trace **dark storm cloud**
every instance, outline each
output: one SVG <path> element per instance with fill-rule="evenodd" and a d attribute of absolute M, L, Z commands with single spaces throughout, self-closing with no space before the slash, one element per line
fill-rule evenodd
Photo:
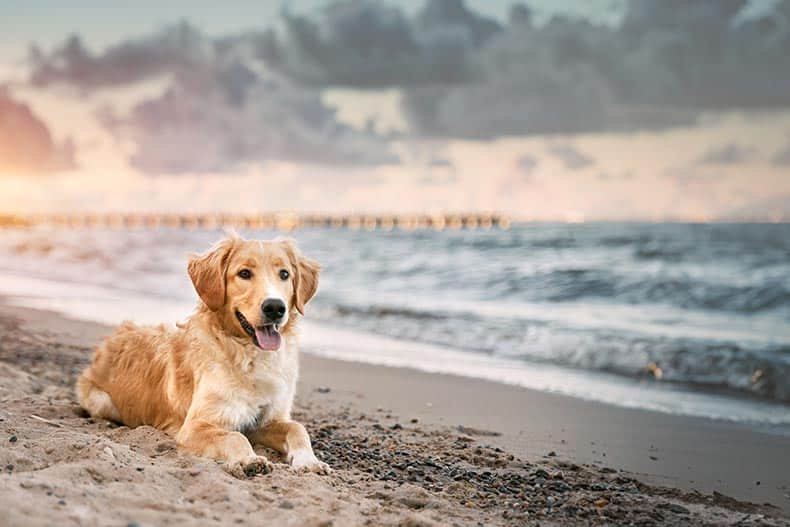
<path fill-rule="evenodd" d="M 750 149 L 743 147 L 736 143 L 730 143 L 710 149 L 698 160 L 698 164 L 703 165 L 737 165 L 751 160 L 753 156 L 754 152 Z"/>
<path fill-rule="evenodd" d="M 128 115 L 118 115 L 109 107 L 100 112 L 101 122 L 120 138 L 131 139 L 137 147 L 131 161 L 134 166 L 149 173 L 219 172 L 243 163 L 270 160 L 290 160 L 328 164 L 382 164 L 399 162 L 397 157 L 390 153 L 387 142 L 371 130 L 357 131 L 339 122 L 334 109 L 324 104 L 319 91 L 301 84 L 277 72 L 263 68 L 252 58 L 254 39 L 244 36 L 215 41 L 183 22 L 151 35 L 111 47 L 101 54 L 92 54 L 73 37 L 49 55 L 34 50 L 32 82 L 40 86 L 62 83 L 90 90 L 144 81 L 165 75 L 171 80 L 166 92 L 136 104 Z"/>
<path fill-rule="evenodd" d="M 74 150 L 70 141 L 60 145 L 55 143 L 47 126 L 32 112 L 28 106 L 12 99 L 6 90 L 0 85 L 0 169 L 22 173 L 44 173 L 74 168 Z"/>
<path fill-rule="evenodd" d="M 359 0 L 334 4 L 313 16 L 285 16 L 284 31 L 268 33 L 260 52 L 267 62 L 294 78 L 313 84 L 373 88 L 394 86 L 403 88 L 403 109 L 414 130 L 422 135 L 486 139 L 498 136 L 660 128 L 693 123 L 702 110 L 741 107 L 762 107 L 790 105 L 790 0 L 782 0 L 765 16 L 748 19 L 742 16 L 748 0 L 666 0 L 635 0 L 627 4 L 622 24 L 615 28 L 595 25 L 579 19 L 557 17 L 542 25 L 534 24 L 528 6 L 516 4 L 511 8 L 509 20 L 504 26 L 474 13 L 460 0 L 431 0 L 411 19 L 399 9 L 379 2 Z"/>
<path fill-rule="evenodd" d="M 353 0 L 331 4 L 313 16 L 282 15 L 284 30 L 279 37 L 271 33 L 258 39 L 260 56 L 270 65 L 303 82 L 321 85 L 341 85 L 370 88 L 431 83 L 455 83 L 472 79 L 468 61 L 470 52 L 483 44 L 502 29 L 499 24 L 468 9 L 461 0 L 432 0 L 411 20 L 398 8 L 372 0 Z"/>
<path fill-rule="evenodd" d="M 413 86 L 405 89 L 404 108 L 415 128 L 423 134 L 483 138 L 506 135 L 569 133 L 655 128 L 693 123 L 700 111 L 740 107 L 748 108 L 790 105 L 790 0 L 783 0 L 770 15 L 746 21 L 738 17 L 746 0 L 661 1 L 644 0 L 629 2 L 622 25 L 615 28 L 599 27 L 578 19 L 556 18 L 541 26 L 533 25 L 527 8 L 514 9 L 508 26 L 470 53 L 465 64 L 475 75 L 471 81 L 432 87 Z"/>
<path fill-rule="evenodd" d="M 551 145 L 548 149 L 551 154 L 562 162 L 567 170 L 579 170 L 594 165 L 596 161 L 573 145 L 564 143 Z"/>
<path fill-rule="evenodd" d="M 77 38 L 51 53 L 32 52 L 33 82 L 45 85 L 59 80 L 85 88 L 121 84 L 165 74 L 171 76 L 178 93 L 197 100 L 208 90 L 213 105 L 224 100 L 220 113 L 209 121 L 224 122 L 224 112 L 237 108 L 239 116 L 247 118 L 246 105 L 259 103 L 274 111 L 284 90 L 268 90 L 269 83 L 288 84 L 305 100 L 311 100 L 309 115 L 319 107 L 324 139 L 336 138 L 333 129 L 341 130 L 338 155 L 328 156 L 341 161 L 357 159 L 361 144 L 372 148 L 372 156 L 360 156 L 365 163 L 389 158 L 380 138 L 370 131 L 353 133 L 338 125 L 331 110 L 320 102 L 317 90 L 333 86 L 367 89 L 400 88 L 402 108 L 412 133 L 419 136 L 485 139 L 511 135 L 559 134 L 663 128 L 694 123 L 702 111 L 741 108 L 770 108 L 790 105 L 790 0 L 781 0 L 764 16 L 744 17 L 748 0 L 634 0 L 627 3 L 622 23 L 616 27 L 595 25 L 582 19 L 556 16 L 544 24 L 535 24 L 527 6 L 515 4 L 506 23 L 501 24 L 477 13 L 461 0 L 429 0 L 411 17 L 395 4 L 370 0 L 336 2 L 308 15 L 283 14 L 279 27 L 212 40 L 184 24 L 145 38 L 122 42 L 99 55 L 88 53 Z M 295 117 L 283 114 L 284 128 L 295 127 L 307 136 L 316 121 L 303 118 L 298 104 Z M 313 148 L 322 141 L 309 136 L 306 144 L 287 150 L 288 155 L 304 152 L 307 159 L 323 156 Z M 249 103 L 251 92 L 271 102 Z M 279 146 L 263 148 L 264 153 L 285 151 Z M 226 149 L 234 152 L 240 139 L 233 139 Z M 341 151 L 350 138 L 350 153 Z"/>
<path fill-rule="evenodd" d="M 34 45 L 30 52 L 30 60 L 33 70 L 30 81 L 35 85 L 44 86 L 59 82 L 70 84 L 86 90 L 90 89 L 128 84 L 159 75 L 190 75 L 195 72 L 203 72 L 214 65 L 218 53 L 215 45 L 194 28 L 185 22 L 161 30 L 145 37 L 123 41 L 110 47 L 101 54 L 96 55 L 87 50 L 78 35 L 71 36 L 60 47 L 47 54 Z"/>

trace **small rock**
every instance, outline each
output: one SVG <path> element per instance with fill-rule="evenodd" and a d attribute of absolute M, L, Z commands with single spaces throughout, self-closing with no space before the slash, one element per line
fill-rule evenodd
<path fill-rule="evenodd" d="M 485 436 L 497 437 L 502 435 L 500 432 L 481 429 L 471 427 L 467 426 L 460 425 L 456 427 L 460 433 L 468 435 Z"/>
<path fill-rule="evenodd" d="M 332 390 L 328 387 L 319 387 L 315 390 L 319 393 L 326 394 L 324 393 L 328 393 Z"/>
<path fill-rule="evenodd" d="M 411 489 L 399 492 L 396 500 L 403 505 L 411 509 L 422 509 L 429 505 L 430 501 L 430 495 L 423 489 L 412 487 Z"/>
<path fill-rule="evenodd" d="M 12 435 L 11 437 L 10 435 L 9 442 L 11 443 L 15 443 L 19 440 L 18 439 L 16 435 Z"/>
<path fill-rule="evenodd" d="M 650 455 L 649 458 L 654 461 L 658 460 L 659 459 L 655 456 Z"/>
<path fill-rule="evenodd" d="M 393 430 L 400 430 L 404 427 L 398 423 L 396 423 L 390 427 Z"/>
<path fill-rule="evenodd" d="M 679 514 L 690 514 L 690 511 L 686 508 L 680 505 L 672 503 L 665 503 L 657 506 L 659 507 L 672 512 Z"/>
<path fill-rule="evenodd" d="M 294 503 L 289 500 L 284 500 L 279 504 L 279 508 L 283 509 L 290 510 L 294 508 Z"/>
<path fill-rule="evenodd" d="M 556 455 L 557 455 L 555 451 L 550 451 L 547 455 L 547 456 L 552 457 L 556 457 Z"/>
<path fill-rule="evenodd" d="M 174 443 L 164 441 L 159 443 L 158 443 L 155 448 L 156 452 L 161 453 L 163 453 L 174 449 Z"/>

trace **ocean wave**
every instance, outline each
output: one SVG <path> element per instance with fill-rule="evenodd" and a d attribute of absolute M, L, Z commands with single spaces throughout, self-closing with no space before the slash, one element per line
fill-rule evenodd
<path fill-rule="evenodd" d="M 387 232 L 306 230 L 294 233 L 305 252 L 323 264 L 320 292 L 310 307 L 310 318 L 403 339 L 442 345 L 478 354 L 611 373 L 630 379 L 656 379 L 644 369 L 651 363 L 662 370 L 662 382 L 694 386 L 704 391 L 726 391 L 790 403 L 790 330 L 790 225 L 551 225 L 518 225 L 509 230 Z M 4 230 L 0 236 L 0 269 L 21 276 L 100 286 L 192 303 L 195 297 L 186 273 L 186 254 L 209 247 L 223 233 L 169 229 L 147 231 L 96 229 L 52 230 Z M 250 237 L 273 237 L 278 234 L 255 232 Z"/>
<path fill-rule="evenodd" d="M 701 283 L 696 281 L 679 279 L 667 279 L 627 284 L 618 293 L 622 298 L 635 303 L 650 302 L 664 302 L 683 308 L 716 310 L 743 313 L 755 313 L 764 311 L 790 307 L 790 292 L 785 281 L 768 282 L 750 286 L 737 286 L 722 284 Z"/>
<path fill-rule="evenodd" d="M 785 276 L 765 280 L 753 285 L 733 285 L 683 277 L 619 274 L 615 271 L 596 269 L 567 268 L 526 274 L 516 269 L 488 279 L 487 290 L 496 298 L 556 302 L 570 302 L 588 299 L 600 299 L 629 304 L 664 304 L 684 309 L 699 309 L 749 314 L 773 310 L 790 310 L 790 284 Z"/>
<path fill-rule="evenodd" d="M 400 339 L 405 339 L 464 350 L 616 374 L 635 379 L 656 379 L 647 366 L 653 365 L 661 370 L 661 381 L 749 395 L 790 404 L 790 345 L 742 344 L 733 341 L 689 338 L 647 337 L 634 332 L 609 330 L 583 331 L 573 327 L 563 327 L 540 320 L 513 320 L 476 314 L 473 310 L 447 313 L 426 309 L 404 309 L 378 305 L 323 305 L 311 314 L 319 320 Z"/>

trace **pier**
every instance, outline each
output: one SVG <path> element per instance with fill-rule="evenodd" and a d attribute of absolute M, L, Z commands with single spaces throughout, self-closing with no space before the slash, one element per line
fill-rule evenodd
<path fill-rule="evenodd" d="M 300 229 L 319 229 L 382 230 L 386 231 L 395 229 L 406 230 L 432 229 L 439 230 L 480 229 L 485 230 L 494 228 L 507 229 L 510 225 L 510 219 L 503 214 L 493 213 L 402 214 L 390 215 L 348 214 L 344 215 L 275 213 L 249 214 L 208 213 L 198 214 L 144 213 L 122 213 L 70 214 L 0 215 L 0 228 L 19 228 L 45 226 L 60 228 L 88 228 L 143 229 L 170 228 L 201 229 L 233 228 L 248 230 L 269 230 L 290 231 Z"/>

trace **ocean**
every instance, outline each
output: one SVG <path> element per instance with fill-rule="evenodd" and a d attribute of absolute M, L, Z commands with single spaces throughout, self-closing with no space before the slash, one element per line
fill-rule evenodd
<path fill-rule="evenodd" d="M 324 356 L 475 377 L 624 406 L 767 425 L 790 425 L 790 224 L 599 224 L 514 224 L 510 229 L 387 231 L 302 229 L 287 235 L 296 239 L 305 253 L 323 264 L 319 293 L 307 309 L 302 350 Z M 184 269 L 189 252 L 201 252 L 224 235 L 220 230 L 155 229 L 151 230 L 37 228 L 0 230 L 0 293 L 24 305 L 53 309 L 73 317 L 112 323 L 127 319 L 143 323 L 174 322 L 188 315 L 197 299 Z M 248 238 L 271 238 L 281 234 L 273 231 L 240 232 Z"/>

